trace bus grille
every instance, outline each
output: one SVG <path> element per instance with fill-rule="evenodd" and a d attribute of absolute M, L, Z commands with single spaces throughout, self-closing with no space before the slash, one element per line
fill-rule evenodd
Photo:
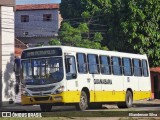
<path fill-rule="evenodd" d="M 40 93 L 32 93 L 32 95 L 38 96 L 42 96 L 41 95 Z M 46 92 L 48 93 L 43 93 L 43 95 L 50 95 L 52 93 L 50 92 Z"/>
<path fill-rule="evenodd" d="M 56 86 L 51 86 L 49 87 L 45 87 L 33 88 L 27 88 L 31 91 L 35 91 L 33 92 L 40 91 L 47 91 L 51 90 Z"/>
<path fill-rule="evenodd" d="M 48 100 L 50 98 L 48 97 L 35 97 L 34 99 L 37 101 L 41 101 Z"/>

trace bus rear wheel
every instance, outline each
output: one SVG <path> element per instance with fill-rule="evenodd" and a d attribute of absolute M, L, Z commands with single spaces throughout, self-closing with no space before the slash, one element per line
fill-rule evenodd
<path fill-rule="evenodd" d="M 80 98 L 80 102 L 77 104 L 76 105 L 76 109 L 79 110 L 83 111 L 87 109 L 88 105 L 88 101 L 87 94 L 83 91 L 82 90 Z"/>
<path fill-rule="evenodd" d="M 132 106 L 133 100 L 133 96 L 131 92 L 132 91 L 127 91 L 125 99 L 125 102 L 121 102 L 117 104 L 118 108 L 131 108 Z"/>
<path fill-rule="evenodd" d="M 48 105 L 44 104 L 39 106 L 41 107 L 40 108 L 42 112 L 50 112 L 52 109 L 52 105 L 46 104 Z"/>

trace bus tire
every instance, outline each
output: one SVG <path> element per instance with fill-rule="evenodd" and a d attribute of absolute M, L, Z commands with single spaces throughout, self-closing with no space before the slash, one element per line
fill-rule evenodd
<path fill-rule="evenodd" d="M 44 104 L 39 106 L 41 107 L 40 108 L 42 112 L 50 112 L 52 109 L 52 105 L 46 104 L 48 105 Z"/>
<path fill-rule="evenodd" d="M 118 108 L 131 108 L 132 106 L 133 100 L 133 96 L 131 92 L 132 91 L 127 91 L 125 99 L 125 102 L 121 102 L 117 104 Z"/>
<path fill-rule="evenodd" d="M 87 94 L 83 91 L 82 90 L 80 98 L 80 102 L 77 104 L 76 105 L 76 109 L 79 110 L 83 111 L 87 109 L 88 105 L 88 101 Z"/>

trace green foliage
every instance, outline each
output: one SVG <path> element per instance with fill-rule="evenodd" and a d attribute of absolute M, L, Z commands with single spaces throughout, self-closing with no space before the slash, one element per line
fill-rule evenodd
<path fill-rule="evenodd" d="M 61 0 L 60 8 L 60 12 L 63 17 L 63 19 L 72 19 L 74 16 L 74 18 L 78 18 L 82 16 L 81 15 L 83 11 L 84 8 L 85 10 L 86 5 L 84 1 L 85 0 Z"/>
<path fill-rule="evenodd" d="M 87 11 L 85 11 L 81 14 L 82 18 L 87 19 L 91 17 L 89 12 Z"/>
<path fill-rule="evenodd" d="M 76 45 L 80 40 L 81 42 L 82 37 L 81 39 L 81 33 L 79 29 L 73 27 L 68 23 L 63 23 L 59 36 L 60 40 L 61 40 L 63 45 L 73 46 L 77 46 Z"/>
<path fill-rule="evenodd" d="M 79 29 L 81 33 L 88 33 L 89 31 L 89 29 L 86 23 L 80 23 L 79 27 L 78 25 L 78 29 Z"/>
<path fill-rule="evenodd" d="M 61 43 L 59 39 L 53 39 L 49 41 L 48 44 L 51 45 L 61 45 Z"/>
<path fill-rule="evenodd" d="M 63 23 L 61 29 L 61 31 L 59 33 L 59 37 L 58 39 L 54 39 L 50 41 L 49 40 L 49 45 L 58 45 L 62 44 L 63 45 L 72 46 L 88 48 L 99 49 L 103 49 L 108 50 L 108 48 L 104 46 L 102 48 L 101 44 L 101 41 L 103 38 L 101 34 L 99 33 L 97 33 L 95 34 L 93 39 L 87 38 L 87 37 L 85 38 L 86 34 L 87 36 L 89 32 L 89 29 L 86 23 L 82 23 L 76 28 L 77 27 L 73 27 L 68 23 Z M 60 41 L 61 39 L 61 43 Z"/>
<path fill-rule="evenodd" d="M 102 34 L 100 32 L 96 32 L 93 39 L 95 42 L 101 42 L 103 39 Z"/>
<path fill-rule="evenodd" d="M 114 50 L 119 51 L 136 53 L 145 54 L 149 57 L 150 66 L 160 66 L 160 0 L 62 0 L 61 6 L 60 10 L 64 19 L 72 19 L 68 22 L 72 23 L 81 22 L 86 22 L 89 28 L 89 32 L 84 28 L 78 29 L 80 30 L 81 38 L 85 36 L 88 40 L 84 40 L 87 44 L 91 44 L 90 42 L 97 41 L 96 47 L 102 44 L 109 47 L 110 50 Z M 98 33 L 104 30 L 103 35 L 104 39 L 102 39 Z M 91 37 L 90 34 L 86 35 L 91 31 L 97 31 Z M 85 30 L 85 34 L 82 35 L 81 30 Z M 74 27 L 78 27 L 74 23 Z M 92 37 L 92 40 L 87 41 Z"/>
<path fill-rule="evenodd" d="M 127 4 L 128 4 L 128 10 L 127 8 L 128 14 L 127 20 L 123 20 L 121 23 L 121 25 L 123 32 L 124 35 L 130 44 L 132 44 L 132 45 L 134 52 L 143 54 L 147 54 L 149 58 L 150 64 L 152 66 L 160 66 L 160 29 L 159 31 L 160 25 L 160 1 L 156 0 L 143 0 L 139 1 L 129 0 Z"/>

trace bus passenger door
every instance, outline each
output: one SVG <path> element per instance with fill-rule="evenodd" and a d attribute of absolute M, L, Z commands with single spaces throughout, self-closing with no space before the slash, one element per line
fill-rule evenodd
<path fill-rule="evenodd" d="M 135 70 L 134 64 L 134 60 L 133 59 L 131 62 L 131 59 L 129 58 L 122 58 L 123 67 L 124 81 L 124 88 L 125 92 L 129 87 L 133 92 L 133 99 L 135 100 L 137 99 L 139 95 L 137 94 L 138 88 L 138 83 L 139 77 L 135 76 L 134 77 L 135 72 L 138 72 L 136 68 Z M 133 64 L 132 66 L 132 62 L 133 61 Z"/>
<path fill-rule="evenodd" d="M 85 53 L 78 53 L 76 54 L 77 62 L 77 68 L 78 76 L 77 77 L 78 91 L 80 91 L 84 88 L 87 88 L 90 92 L 90 86 L 91 80 L 88 76 L 88 69 L 87 62 L 87 58 Z"/>
<path fill-rule="evenodd" d="M 76 64 L 75 55 L 73 52 L 72 54 L 70 53 L 67 55 L 65 55 L 65 62 L 66 78 L 66 90 L 65 97 L 66 95 L 65 99 L 66 97 L 65 102 L 71 103 L 76 102 L 78 102 L 80 99 L 79 95 L 80 93 L 78 92 L 77 77 Z"/>
<path fill-rule="evenodd" d="M 93 54 L 89 54 L 87 55 L 88 61 L 88 69 L 89 73 L 88 75 L 88 79 L 90 82 L 90 102 L 98 102 L 102 101 L 101 90 L 102 90 L 102 86 L 100 76 L 100 71 L 99 64 L 98 55 Z"/>

